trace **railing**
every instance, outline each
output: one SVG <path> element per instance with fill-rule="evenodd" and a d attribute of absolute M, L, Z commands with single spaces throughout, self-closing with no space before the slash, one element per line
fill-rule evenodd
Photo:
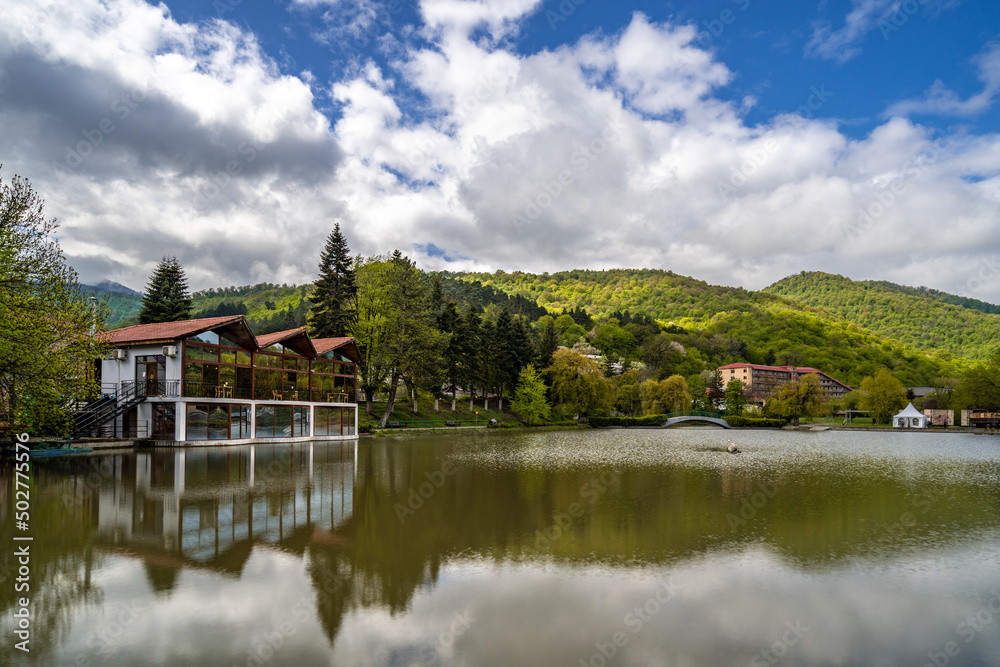
<path fill-rule="evenodd" d="M 684 411 L 680 412 L 673 412 L 665 415 L 668 419 L 670 418 L 686 416 L 709 417 L 716 418 L 725 418 L 724 414 L 716 412 L 696 411 Z"/>
<path fill-rule="evenodd" d="M 238 385 L 185 381 L 183 381 L 183 396 L 199 398 L 255 400 L 291 402 L 353 403 L 355 393 L 344 391 L 309 390 L 291 384 L 278 387 L 258 386 L 254 389 L 247 385 Z"/>
<path fill-rule="evenodd" d="M 126 380 L 121 382 L 121 386 L 117 396 L 119 401 L 129 400 L 133 398 L 174 397 L 180 397 L 181 380 Z"/>

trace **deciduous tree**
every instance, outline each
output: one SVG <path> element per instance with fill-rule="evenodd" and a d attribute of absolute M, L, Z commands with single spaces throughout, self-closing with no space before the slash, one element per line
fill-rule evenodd
<path fill-rule="evenodd" d="M 876 423 L 888 423 L 892 416 L 907 404 L 904 385 L 885 368 L 881 368 L 874 376 L 865 377 L 862 381 L 859 389 L 860 393 L 859 408 L 867 411 Z"/>
<path fill-rule="evenodd" d="M 108 346 L 93 336 L 107 311 L 103 304 L 90 302 L 80 289 L 75 271 L 67 264 L 55 237 L 56 221 L 44 217 L 44 202 L 25 179 L 16 176 L 8 183 L 0 182 L 0 430 L 30 431 L 36 433 L 66 433 L 70 425 L 69 405 L 96 393 L 97 384 L 91 370 L 95 360 L 107 354 Z"/>
<path fill-rule="evenodd" d="M 610 381 L 604 377 L 597 365 L 592 359 L 575 350 L 569 349 L 558 349 L 553 356 L 553 364 L 547 370 L 552 376 L 552 390 L 554 398 L 568 413 L 583 416 L 610 411 L 613 404 L 613 390 Z"/>
<path fill-rule="evenodd" d="M 546 393 L 547 389 L 542 378 L 533 365 L 529 364 L 521 370 L 511 407 L 512 411 L 527 420 L 529 424 L 535 424 L 549 418 L 551 413 L 551 408 L 546 399 Z"/>

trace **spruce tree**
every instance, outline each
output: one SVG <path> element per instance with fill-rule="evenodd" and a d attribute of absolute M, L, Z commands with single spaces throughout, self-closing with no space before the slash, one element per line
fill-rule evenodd
<path fill-rule="evenodd" d="M 187 290 L 186 275 L 175 257 L 163 257 L 150 279 L 143 296 L 142 309 L 139 314 L 139 322 L 143 324 L 175 321 L 191 319 L 192 300 Z"/>
<path fill-rule="evenodd" d="M 318 279 L 314 283 L 314 291 L 309 300 L 312 305 L 308 318 L 312 336 L 319 338 L 348 336 L 355 317 L 355 298 L 357 294 L 357 283 L 348 245 L 337 223 L 329 237 L 320 258 Z"/>

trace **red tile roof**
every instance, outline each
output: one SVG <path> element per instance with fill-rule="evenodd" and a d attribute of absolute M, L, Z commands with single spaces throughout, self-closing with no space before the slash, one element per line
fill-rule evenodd
<path fill-rule="evenodd" d="M 239 315 L 223 316 L 162 323 L 141 324 L 100 333 L 99 337 L 103 340 L 112 344 L 123 344 L 154 343 L 171 341 L 242 320 L 245 316 Z"/>
<path fill-rule="evenodd" d="M 843 382 L 818 369 L 812 367 L 798 366 L 773 366 L 745 363 L 734 363 L 719 367 L 719 371 L 724 370 L 746 368 L 751 368 L 755 370 L 764 370 L 791 373 L 793 368 L 799 374 L 804 374 L 817 373 L 826 377 L 841 385 L 850 389 L 850 386 Z"/>
<path fill-rule="evenodd" d="M 322 354 L 328 351 L 336 349 L 354 340 L 354 337 L 335 337 L 331 338 L 321 338 L 313 339 L 313 344 L 318 354 Z"/>
<path fill-rule="evenodd" d="M 307 330 L 303 327 L 288 330 L 257 336 L 258 345 L 263 348 L 281 342 L 299 334 L 305 334 Z"/>

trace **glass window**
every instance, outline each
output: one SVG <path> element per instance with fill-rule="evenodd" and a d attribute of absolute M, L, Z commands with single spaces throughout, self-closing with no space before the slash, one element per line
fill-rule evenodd
<path fill-rule="evenodd" d="M 355 435 L 355 429 L 354 425 L 355 421 L 355 408 L 343 408 L 342 429 L 342 435 Z"/>
<path fill-rule="evenodd" d="M 237 341 L 224 333 L 219 335 L 220 344 L 235 347 L 239 347 L 242 345 Z"/>
<path fill-rule="evenodd" d="M 200 354 L 201 348 L 197 346 L 189 344 L 184 345 L 184 354 L 185 358 L 192 359 L 201 359 Z"/>
<path fill-rule="evenodd" d="M 275 406 L 258 406 L 256 410 L 256 424 L 255 437 L 274 437 L 275 411 Z"/>
<path fill-rule="evenodd" d="M 208 439 L 208 411 L 206 405 L 187 404 L 187 434 L 186 439 L 191 440 L 203 440 Z"/>
<path fill-rule="evenodd" d="M 204 364 L 204 381 L 206 389 L 213 388 L 219 384 L 219 366 L 212 364 Z"/>
<path fill-rule="evenodd" d="M 207 331 L 191 337 L 190 340 L 194 340 L 214 345 L 219 345 L 219 335 L 212 331 Z"/>
<path fill-rule="evenodd" d="M 220 358 L 222 363 L 235 364 L 236 362 L 236 352 L 231 350 L 220 350 L 221 357 Z"/>
<path fill-rule="evenodd" d="M 292 435 L 292 408 L 289 406 L 278 406 L 275 410 L 275 424 L 274 429 L 275 437 L 288 437 Z"/>
<path fill-rule="evenodd" d="M 231 387 L 235 385 L 236 377 L 236 366 L 219 366 L 219 379 L 221 384 L 227 384 Z"/>
<path fill-rule="evenodd" d="M 253 370 L 248 367 L 236 367 L 236 384 L 238 393 L 234 392 L 234 397 L 243 398 L 250 398 L 250 394 L 252 383 L 252 376 Z"/>
<path fill-rule="evenodd" d="M 236 356 L 236 363 L 243 365 L 251 365 L 251 357 L 249 353 L 241 351 L 237 351 Z"/>
<path fill-rule="evenodd" d="M 250 437 L 250 421 L 249 406 L 234 405 L 230 407 L 231 412 L 230 416 L 231 420 L 231 437 L 235 438 L 240 437 L 245 438 Z"/>
<path fill-rule="evenodd" d="M 228 406 L 222 405 L 214 405 L 208 415 L 208 435 L 209 439 L 229 439 L 229 411 Z"/>
<path fill-rule="evenodd" d="M 266 348 L 269 351 L 280 353 L 284 352 L 285 349 L 284 346 L 279 343 L 278 344 L 274 344 Z"/>

